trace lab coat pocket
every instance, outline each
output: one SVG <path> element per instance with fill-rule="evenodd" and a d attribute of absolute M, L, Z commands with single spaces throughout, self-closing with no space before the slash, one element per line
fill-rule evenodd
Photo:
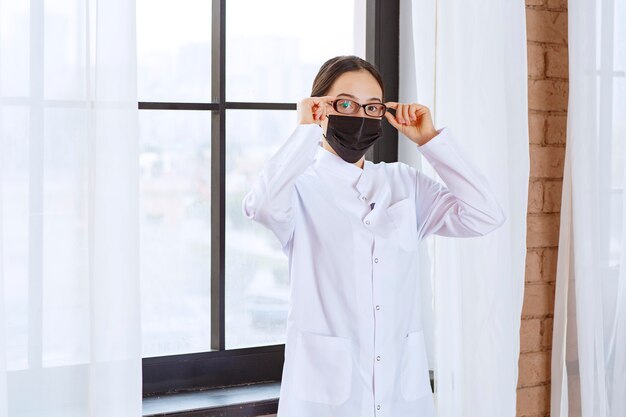
<path fill-rule="evenodd" d="M 304 331 L 300 331 L 297 338 L 295 350 L 293 377 L 294 389 L 296 396 L 303 400 L 318 402 L 333 405 L 340 405 L 348 399 L 352 388 L 352 359 L 350 339 L 344 337 L 321 335 Z"/>
<path fill-rule="evenodd" d="M 418 244 L 416 224 L 416 216 L 413 204 L 411 204 L 412 200 L 411 198 L 405 198 L 390 205 L 386 211 L 392 222 L 395 227 L 390 237 L 391 241 L 396 243 L 402 248 L 408 251 L 417 250 Z"/>
<path fill-rule="evenodd" d="M 405 347 L 402 360 L 401 375 L 401 392 L 404 398 L 408 401 L 417 399 L 428 394 L 432 394 L 430 382 L 427 354 L 425 346 L 424 336 L 422 331 L 415 331 L 408 333 L 405 339 Z"/>

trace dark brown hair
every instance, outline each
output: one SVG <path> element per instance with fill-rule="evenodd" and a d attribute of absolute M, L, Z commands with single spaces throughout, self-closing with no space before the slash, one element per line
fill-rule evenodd
<path fill-rule="evenodd" d="M 380 98 L 385 102 L 384 87 L 382 78 L 376 67 L 367 61 L 355 55 L 341 55 L 327 60 L 320 68 L 313 82 L 312 88 L 311 97 L 318 97 L 325 96 L 331 88 L 335 80 L 344 73 L 351 71 L 366 70 L 372 74 L 379 84 L 381 88 L 383 97 Z"/>

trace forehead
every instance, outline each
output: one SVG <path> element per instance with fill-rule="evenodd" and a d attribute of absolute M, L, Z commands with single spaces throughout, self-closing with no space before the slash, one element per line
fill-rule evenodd
<path fill-rule="evenodd" d="M 341 93 L 345 93 L 352 96 L 356 99 L 361 101 L 380 100 L 382 101 L 382 90 L 376 79 L 367 70 L 362 70 L 360 71 L 350 71 L 343 74 L 336 79 L 333 84 L 331 89 L 328 93 L 328 95 L 338 95 Z"/>

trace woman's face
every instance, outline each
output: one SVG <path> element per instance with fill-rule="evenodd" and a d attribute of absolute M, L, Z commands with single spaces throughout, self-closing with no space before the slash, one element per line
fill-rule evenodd
<path fill-rule="evenodd" d="M 357 71 L 351 71 L 344 73 L 335 80 L 331 88 L 325 95 L 342 97 L 351 99 L 358 103 L 363 105 L 371 103 L 382 103 L 382 90 L 376 79 L 366 70 L 359 70 Z M 353 115 L 338 114 L 331 105 L 327 104 L 326 109 L 326 115 L 338 115 L 342 117 L 363 117 L 381 119 L 380 117 L 374 117 L 367 115 L 362 107 Z M 321 120 L 321 125 L 325 136 L 327 129 L 328 119 Z M 330 145 L 323 138 L 323 147 L 336 154 Z M 355 163 L 357 166 L 362 167 L 364 157 Z"/>

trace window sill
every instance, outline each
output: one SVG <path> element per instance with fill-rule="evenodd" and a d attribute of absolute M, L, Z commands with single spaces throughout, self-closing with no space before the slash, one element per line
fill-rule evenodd
<path fill-rule="evenodd" d="M 273 415 L 277 413 L 278 400 L 280 389 L 280 382 L 269 382 L 242 386 L 230 387 L 191 392 L 177 393 L 143 398 L 143 417 L 244 417 Z M 429 370 L 431 387 L 434 387 L 433 371 Z"/>
<path fill-rule="evenodd" d="M 269 382 L 242 386 L 213 389 L 202 391 L 178 393 L 143 398 L 143 417 L 228 417 L 261 416 L 276 414 L 280 389 L 280 382 Z"/>

